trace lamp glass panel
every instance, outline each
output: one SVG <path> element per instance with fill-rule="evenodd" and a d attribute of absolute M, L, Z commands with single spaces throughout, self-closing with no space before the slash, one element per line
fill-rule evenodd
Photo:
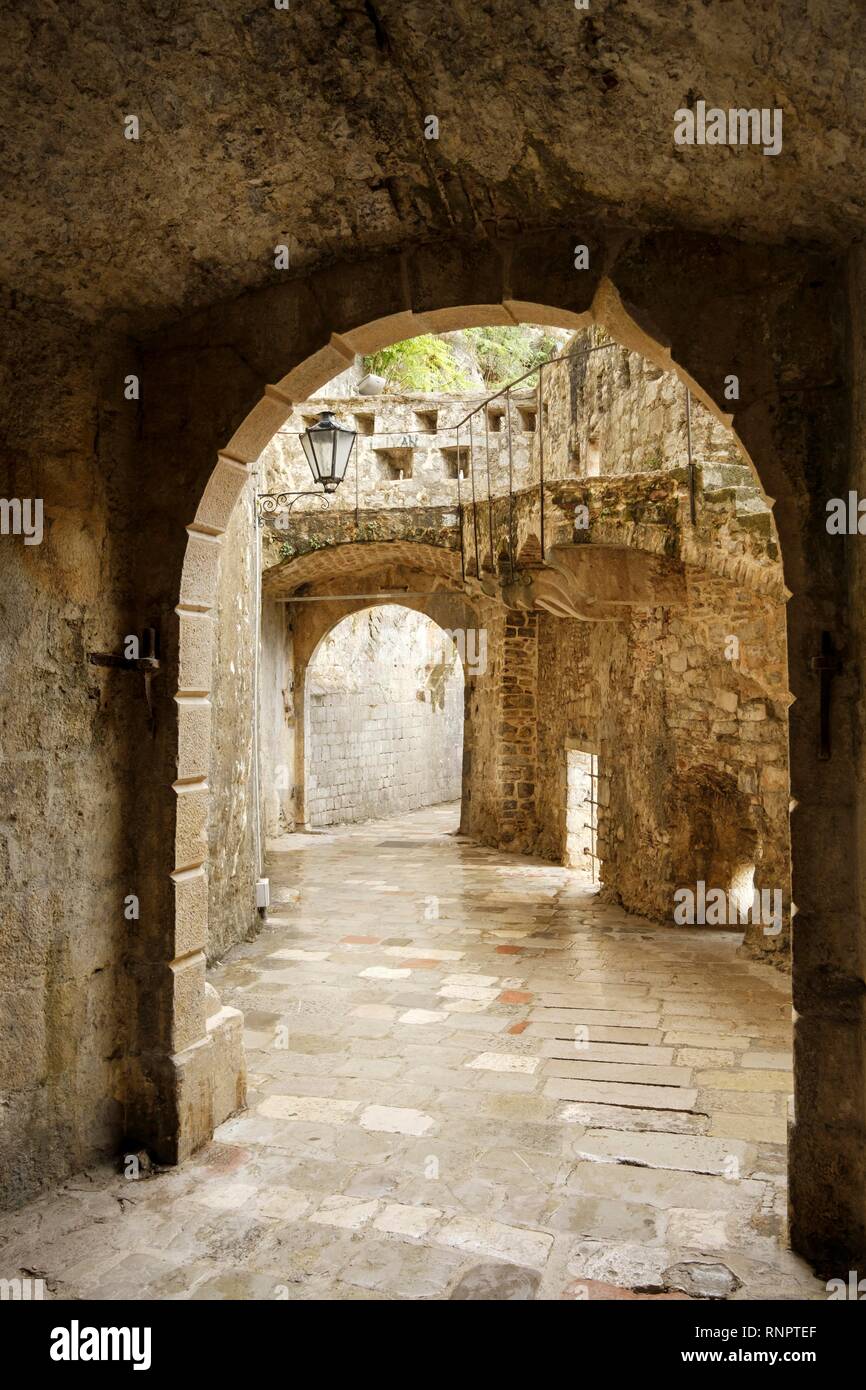
<path fill-rule="evenodd" d="M 300 435 L 300 441 L 313 477 L 314 481 L 319 482 L 319 477 L 317 460 L 309 438 L 309 434 L 305 432 Z"/>
<path fill-rule="evenodd" d="M 344 478 L 355 440 L 355 432 L 346 430 L 340 429 L 335 432 L 336 436 L 334 451 L 334 477 L 340 480 Z"/>

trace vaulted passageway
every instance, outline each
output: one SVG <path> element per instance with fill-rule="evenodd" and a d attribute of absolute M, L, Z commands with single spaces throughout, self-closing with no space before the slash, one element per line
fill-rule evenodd
<path fill-rule="evenodd" d="M 356 280 L 357 298 L 340 298 L 339 312 L 360 326 L 341 336 L 328 329 L 320 350 L 305 358 L 297 343 L 282 361 L 296 364 L 274 387 L 260 384 L 276 374 L 266 363 L 256 383 L 232 381 L 236 396 L 222 393 L 226 379 L 196 347 L 212 326 L 203 319 L 195 328 L 192 342 L 172 356 L 172 363 L 199 361 L 203 381 L 189 387 L 193 397 L 212 391 L 206 424 L 190 446 L 187 469 L 174 475 L 159 503 L 168 518 L 174 506 L 192 516 L 183 558 L 179 543 L 157 554 L 149 578 L 159 589 L 165 633 L 165 680 L 156 685 L 154 761 L 137 767 L 135 786 L 141 785 L 135 813 L 148 828 L 138 850 L 138 881 L 149 927 L 123 943 L 128 960 L 124 986 L 141 999 L 141 1008 L 128 1008 L 120 1056 L 125 1058 L 122 1089 L 127 1101 L 113 1146 L 148 1147 L 160 1161 L 182 1161 L 208 1140 L 216 1120 L 243 1104 L 243 1071 L 239 1051 L 230 1044 L 239 1020 L 224 1009 L 214 1012 L 204 985 L 206 956 L 213 953 L 209 922 L 206 831 L 212 790 L 211 698 L 214 667 L 214 617 L 219 608 L 221 561 L 235 516 L 235 503 L 253 477 L 252 466 L 293 408 L 290 395 L 308 392 L 354 359 L 355 351 L 392 341 L 395 331 L 464 324 L 489 313 L 497 323 L 548 317 L 580 327 L 593 317 L 661 368 L 674 368 L 673 350 L 641 328 L 611 282 L 600 282 L 593 297 L 545 280 L 530 269 L 525 244 L 518 258 L 497 266 L 498 304 L 476 303 L 464 279 L 453 280 L 453 266 L 437 265 L 435 296 L 444 304 L 466 293 L 468 306 L 422 313 L 412 308 L 375 318 L 375 305 L 382 307 L 382 278 Z M 492 604 L 500 670 L 517 681 L 498 687 L 491 709 L 504 716 L 497 727 L 504 738 L 486 771 L 502 783 L 502 816 L 483 794 L 470 803 L 471 817 L 464 828 L 506 849 L 538 849 L 546 855 L 565 833 L 566 761 L 551 754 L 546 717 L 532 729 L 518 713 L 530 696 L 534 669 L 557 670 L 566 683 L 581 674 L 558 661 L 556 632 L 569 617 L 585 617 L 573 597 L 587 581 L 578 562 L 590 558 L 590 578 L 600 586 L 594 602 L 617 602 L 617 582 L 626 579 L 629 603 L 678 603 L 708 552 L 668 556 L 643 545 L 630 508 L 618 513 L 615 504 L 602 529 L 599 569 L 589 553 L 595 546 L 550 546 L 547 557 L 532 536 L 533 510 L 516 519 L 524 534 L 516 556 L 529 573 L 529 582 L 491 598 L 485 575 L 469 570 L 469 612 Z M 816 790 L 814 739 L 819 700 L 803 625 L 814 635 L 817 612 L 809 586 L 816 575 L 827 583 L 836 572 L 829 563 L 810 574 L 803 564 L 803 547 L 813 544 L 814 534 L 795 525 L 790 485 L 780 460 L 798 458 L 807 443 L 785 453 L 780 444 L 797 426 L 789 411 L 768 424 L 763 403 L 737 414 L 740 435 L 761 463 L 761 481 L 779 486 L 775 514 L 784 553 L 786 581 L 796 589 L 787 610 L 793 687 L 799 697 L 792 716 L 792 789 L 799 805 L 793 859 L 799 918 L 799 960 L 817 983 L 812 993 L 800 988 L 799 1034 L 804 1038 L 810 1029 L 838 1039 L 858 1035 L 862 1021 L 855 1008 L 836 1009 L 831 1000 L 843 986 L 828 965 L 833 952 L 807 933 L 803 903 L 818 901 L 796 888 L 797 871 L 812 888 L 817 858 L 804 851 L 818 821 L 802 814 Z M 835 1075 L 837 1051 L 811 1050 L 803 1044 L 795 1077 L 800 1100 L 794 1137 L 794 1234 L 800 1249 L 810 1249 L 835 1271 L 836 1249 L 821 1243 L 830 1228 L 859 1231 L 859 1187 L 841 1176 L 858 1171 L 857 1120 L 829 1100 L 835 1086 L 821 1083 L 823 1057 Z M 721 380 L 721 362 L 712 356 L 711 294 L 699 326 L 694 315 L 676 328 L 678 372 L 719 421 L 722 409 L 699 382 Z M 661 318 L 639 314 L 640 320 L 675 322 L 680 311 L 659 289 L 661 279 L 625 258 L 622 281 L 639 303 L 645 291 Z M 607 846 L 635 876 L 622 900 L 631 907 L 645 903 L 647 893 L 669 878 L 638 856 L 629 856 L 617 838 Z M 693 677 L 687 654 L 670 646 L 672 635 L 664 620 L 652 617 L 642 630 L 641 642 L 656 654 L 671 654 L 670 669 L 685 688 Z M 603 654 L 608 677 L 593 692 L 606 711 L 634 651 L 616 641 Z M 440 568 L 430 582 L 437 595 L 453 602 L 455 555 L 445 547 L 426 546 L 437 553 Z M 788 803 L 784 755 L 779 766 L 761 771 L 762 791 L 771 792 L 776 814 Z M 163 358 L 147 356 L 157 380 L 156 399 L 177 404 L 185 377 L 165 381 Z M 784 694 L 784 667 L 771 670 L 751 669 L 756 717 L 767 683 Z M 561 817 L 552 839 L 537 839 L 536 808 L 541 804 Z M 623 792 L 633 806 L 646 810 L 640 789 L 628 784 L 628 753 L 618 744 Z M 343 543 L 333 548 L 347 559 L 342 577 L 361 577 L 358 546 Z M 646 828 L 655 836 L 654 853 L 662 860 L 667 853 L 664 827 L 651 806 Z M 563 518 L 576 499 L 568 483 L 555 480 L 549 485 Z M 820 1167 L 809 1156 L 832 1149 L 832 1185 L 815 1181 Z M 13 1148 L 12 1188 L 22 1170 L 32 1185 L 27 1148 Z M 151 438 L 175 438 L 177 422 L 170 410 Z M 590 485 L 597 486 L 597 439 L 586 452 Z M 226 329 L 242 341 L 257 315 L 250 303 L 251 318 Z M 273 324 L 274 298 L 266 297 L 258 306 L 269 330 Z M 649 704 L 656 713 L 672 706 L 661 688 Z M 660 520 L 674 497 L 663 490 L 649 501 L 661 507 Z M 285 348 L 264 335 L 273 367 Z M 851 937 L 835 941 L 853 970 Z M 605 638 L 596 634 L 573 647 L 586 653 Z M 214 452 L 231 424 L 233 432 L 213 469 Z M 543 304 L 560 296 L 570 309 L 546 310 Z M 473 765 L 480 784 L 493 784 L 476 758 Z M 602 477 L 599 498 L 606 513 L 609 480 Z M 525 297 L 514 299 L 515 275 L 527 285 Z M 475 523 L 467 503 L 460 532 Z M 814 1218 L 814 1244 L 801 1233 Z M 605 611 L 594 629 L 621 615 Z M 654 910 L 668 911 L 667 889 Z M 380 543 L 366 540 L 360 549 L 372 553 Z M 579 699 L 569 715 L 584 720 Z M 404 566 L 411 574 L 418 556 L 411 555 Z M 618 568 L 616 549 L 629 551 Z M 631 550 L 642 552 L 636 568 Z M 399 547 L 391 551 L 399 569 Z M 766 353 L 756 363 L 766 370 Z M 839 918 L 851 909 L 847 898 Z M 541 681 L 539 691 L 556 688 Z M 727 271 L 737 281 L 733 261 Z"/>
<path fill-rule="evenodd" d="M 677 491 L 656 476 L 623 509 L 607 474 L 611 444 L 601 421 L 586 414 L 578 478 L 552 469 L 546 492 L 483 511 L 462 497 L 459 532 L 465 622 L 490 631 L 494 672 L 487 692 L 467 681 L 468 783 L 462 826 L 492 851 L 559 856 L 568 833 L 568 751 L 599 748 L 595 838 L 606 893 L 662 922 L 671 907 L 671 886 L 708 876 L 733 895 L 752 882 L 789 885 L 780 933 L 751 932 L 747 949 L 783 953 L 791 940 L 796 1108 L 789 1133 L 791 1243 L 830 1276 L 866 1261 L 866 579 L 855 501 L 866 495 L 866 153 L 857 98 L 864 49 L 864 8 L 847 0 L 678 6 L 623 0 L 615 6 L 444 5 L 436 0 L 244 7 L 181 1 L 114 10 L 106 23 L 99 4 L 9 8 L 3 97 L 14 173 L 1 272 L 0 1201 L 5 1208 L 95 1163 L 146 1150 L 153 1160 L 201 1167 L 197 1159 L 223 1115 L 245 1104 L 239 1015 L 206 988 L 207 966 L 258 927 L 259 765 L 272 766 L 263 812 L 281 828 L 303 818 L 303 729 L 258 749 L 247 697 L 235 701 L 226 673 L 241 670 L 253 570 L 230 556 L 260 460 L 291 414 L 357 358 L 417 335 L 472 327 L 553 324 L 602 331 L 658 368 L 731 430 L 771 504 L 781 586 L 766 592 L 782 660 L 753 661 L 767 617 L 736 610 L 740 585 L 760 589 L 755 555 L 699 542 L 699 505 L 669 550 Z M 712 101 L 730 104 L 726 137 L 748 116 L 778 116 L 775 150 L 678 143 L 680 118 Z M 303 658 L 265 671 L 267 694 L 293 718 Z M 403 488 L 412 471 L 400 440 L 382 446 L 378 475 L 384 489 Z M 719 654 L 739 626 L 721 627 L 715 599 L 731 600 L 749 638 L 742 659 Z M 45 505 L 39 545 L 13 533 L 16 510 Z M 454 546 L 429 585 L 437 604 L 453 604 Z M 589 544 L 561 533 L 576 508 L 597 504 Z M 157 658 L 120 657 L 129 639 L 156 634 Z M 279 634 L 281 602 L 266 598 L 263 631 Z M 528 435 L 549 402 L 518 404 Z M 854 515 L 847 535 L 826 524 L 847 500 Z M 450 479 L 460 482 L 461 447 L 444 446 Z M 344 543 L 344 580 L 362 577 Z M 218 634 L 227 595 L 236 629 Z M 391 571 L 408 586 L 416 555 Z M 520 717 L 535 692 L 540 712 L 533 724 Z"/>
<path fill-rule="evenodd" d="M 790 1020 L 785 973 L 774 982 L 774 1019 L 742 1013 L 753 1001 L 749 961 L 737 958 L 742 932 L 713 933 L 753 907 L 753 888 L 766 895 L 767 915 L 748 918 L 746 949 L 785 970 L 790 929 L 785 591 L 772 513 L 730 431 L 689 396 L 675 377 L 591 329 L 563 344 L 536 390 L 492 399 L 353 392 L 350 372 L 293 411 L 257 464 L 263 570 L 264 802 L 271 850 L 272 919 L 288 927 L 304 924 L 308 867 L 320 862 L 314 843 L 285 831 L 345 834 L 345 822 L 363 822 L 392 805 L 407 814 L 422 780 L 416 767 L 395 776 L 394 734 L 404 717 L 404 678 L 415 679 L 415 699 L 429 700 L 441 674 L 441 654 L 406 647 L 400 624 L 451 631 L 465 654 L 464 747 L 456 824 L 478 849 L 544 855 L 565 896 L 576 885 L 599 930 L 612 910 L 627 942 L 670 942 L 672 954 L 654 971 L 651 950 L 574 957 L 556 990 L 555 975 L 566 956 L 550 958 L 540 994 L 572 996 L 559 1013 L 516 1019 L 516 1037 L 535 1038 L 537 1024 L 555 1024 L 535 1059 L 489 1063 L 547 1079 L 540 1099 L 593 1107 L 587 1128 L 600 1131 L 610 1167 L 640 1167 L 651 1142 L 615 1136 L 652 1133 L 652 1154 L 676 1155 L 687 1137 L 689 1161 L 742 1190 L 732 1203 L 748 1206 L 757 1191 L 743 1170 L 744 1144 L 781 1146 L 772 1157 L 780 1202 L 784 1196 Z M 321 404 L 357 433 L 352 472 L 324 510 L 301 492 L 308 466 L 295 435 L 315 422 Z M 466 964 L 464 1012 L 481 1014 L 504 991 L 493 960 Z M 734 969 L 730 1017 L 714 1014 L 702 960 Z M 219 970 L 214 977 L 232 1026 L 258 1002 Z M 677 961 L 686 998 L 655 996 L 652 988 Z M 753 1067 L 737 1060 L 750 1025 L 768 1027 Z M 609 1282 L 629 1289 L 641 1282 L 620 1249 Z M 714 1239 L 746 1249 L 754 1233 L 747 1220 Z M 676 1004 L 708 1006 L 677 1039 Z M 396 436 L 401 442 L 401 476 L 381 472 Z M 329 1087 L 340 1075 L 316 1043 L 318 1073 Z M 452 866 L 441 856 L 429 866 L 441 892 Z M 550 1124 L 585 1123 L 562 1106 L 547 1113 Z M 497 916 L 479 907 L 473 930 L 494 930 Z M 424 768 L 435 784 L 443 727 Z M 235 588 L 231 556 L 243 538 L 228 536 L 227 592 Z M 773 1236 L 781 1269 L 787 1234 L 781 1218 Z M 226 706 L 224 671 L 217 665 L 216 709 Z M 425 907 L 436 931 L 438 897 L 432 889 Z M 395 967 L 374 965 L 371 979 L 390 980 Z M 394 1058 L 375 1058 L 383 1080 Z M 604 1241 L 604 1223 L 581 1234 Z M 414 1022 L 438 1011 L 429 998 Z M 595 997 L 600 1008 L 568 1014 Z M 672 920 L 694 927 L 672 937 Z"/>
<path fill-rule="evenodd" d="M 779 973 L 737 955 L 735 933 L 663 928 L 600 902 L 588 876 L 530 857 L 496 851 L 455 835 L 457 808 L 447 805 L 388 820 L 275 840 L 269 862 L 274 901 L 259 939 L 235 948 L 212 976 L 226 1004 L 243 1009 L 249 1074 L 248 1111 L 222 1125 L 200 1157 L 131 1188 L 122 1178 L 74 1183 L 0 1223 L 8 1260 L 26 1259 L 45 1272 L 59 1296 L 296 1299 L 598 1298 L 632 1296 L 824 1298 L 827 1290 L 785 1246 L 785 1126 L 791 1074 L 789 994 Z"/>

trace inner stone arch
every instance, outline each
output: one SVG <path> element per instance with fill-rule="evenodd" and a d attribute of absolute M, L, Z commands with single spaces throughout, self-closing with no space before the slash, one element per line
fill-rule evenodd
<path fill-rule="evenodd" d="M 453 637 L 424 614 L 394 603 L 363 608 L 338 620 L 320 640 L 308 664 L 305 682 L 305 733 L 304 800 L 306 825 L 311 828 L 395 816 L 446 802 L 461 803 L 464 685 L 462 660 Z"/>

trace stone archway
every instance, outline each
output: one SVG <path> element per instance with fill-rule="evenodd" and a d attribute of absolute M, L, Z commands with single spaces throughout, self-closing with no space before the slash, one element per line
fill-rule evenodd
<path fill-rule="evenodd" d="M 182 370 L 166 389 L 170 416 L 180 392 L 189 391 L 199 428 L 183 479 L 186 497 L 200 497 L 189 532 L 177 609 L 177 792 L 174 928 L 167 966 L 170 988 L 155 1046 L 141 1049 L 168 1084 L 156 1107 L 168 1113 L 163 1151 L 177 1157 L 191 1151 L 209 1133 L 207 1059 L 202 1055 L 206 897 L 202 832 L 207 809 L 208 625 L 219 561 L 219 539 L 252 463 L 286 415 L 290 401 L 306 398 L 355 356 L 411 335 L 479 323 L 550 322 L 576 328 L 595 319 L 620 341 L 680 377 L 711 411 L 731 426 L 773 503 L 791 600 L 788 610 L 790 685 L 796 700 L 791 719 L 791 791 L 799 808 L 792 824 L 794 895 L 799 914 L 794 933 L 797 1122 L 792 1137 L 792 1227 L 797 1248 L 816 1259 L 866 1246 L 866 1168 L 862 1153 L 866 1098 L 840 1113 L 823 1076 L 823 1059 L 842 1058 L 851 1074 L 862 1074 L 864 1052 L 862 1011 L 855 1005 L 862 934 L 858 887 L 843 853 L 830 864 L 831 892 L 817 867 L 840 838 L 838 804 L 853 837 L 857 796 L 850 729 L 840 730 L 830 764 L 814 765 L 819 693 L 810 664 L 823 630 L 846 631 L 845 582 L 819 524 L 811 524 L 806 461 L 814 449 L 834 450 L 828 476 L 844 477 L 842 392 L 826 390 L 816 411 L 792 401 L 789 383 L 833 379 L 838 348 L 827 328 L 833 292 L 823 287 L 826 264 L 781 252 L 770 267 L 764 255 L 733 244 L 707 243 L 703 238 L 612 239 L 600 228 L 588 234 L 595 271 L 582 277 L 572 271 L 567 233 L 490 248 L 431 247 L 321 274 L 312 290 L 302 280 L 199 315 L 159 338 L 163 374 L 197 357 L 196 371 Z M 794 303 L 806 306 L 810 331 L 789 332 Z M 228 438 L 202 491 L 208 448 Z M 723 404 L 731 378 L 740 388 L 730 414 Z M 234 377 L 215 410 L 213 385 Z M 831 1173 L 831 1182 L 816 1186 L 818 1171 Z M 278 361 L 291 366 L 281 377 L 270 365 Z M 209 398 L 212 406 L 206 426 L 200 412 Z"/>
<path fill-rule="evenodd" d="M 303 817 L 306 828 L 403 815 L 431 805 L 462 801 L 465 680 L 458 633 L 427 616 L 422 606 L 412 608 L 396 600 L 370 603 L 330 622 L 303 666 L 303 759 L 298 759 L 296 780 L 303 788 Z"/>
<path fill-rule="evenodd" d="M 294 595 L 303 594 L 303 602 L 294 606 L 291 663 L 293 678 L 294 721 L 292 763 L 294 771 L 295 801 L 294 811 L 300 824 L 306 821 L 304 798 L 306 751 L 307 673 L 323 640 L 345 618 L 373 606 L 399 606 L 424 615 L 446 632 L 476 629 L 486 600 L 468 597 L 460 586 L 460 554 L 443 546 L 410 541 L 366 542 L 350 541 L 295 556 L 266 570 L 263 581 L 263 601 L 267 604 L 290 604 Z M 463 756 L 464 768 L 472 762 L 472 680 L 465 682 Z M 374 600 L 342 596 L 348 588 L 356 593 L 359 588 L 379 596 Z M 396 593 L 393 598 L 381 597 L 391 589 Z"/>

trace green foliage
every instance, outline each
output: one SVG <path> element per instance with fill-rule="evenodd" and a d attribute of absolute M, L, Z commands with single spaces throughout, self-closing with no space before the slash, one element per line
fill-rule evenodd
<path fill-rule="evenodd" d="M 486 386 L 494 390 L 501 388 L 547 360 L 560 347 L 557 339 L 543 330 L 529 325 L 491 326 L 468 329 L 462 335 L 473 354 Z M 534 386 L 538 376 L 534 373 L 522 385 L 527 388 Z"/>
<path fill-rule="evenodd" d="M 450 343 L 432 334 L 425 334 L 392 345 L 365 359 L 365 370 L 384 377 L 389 387 L 400 391 L 457 392 L 469 389 L 472 382 L 458 363 Z"/>
<path fill-rule="evenodd" d="M 543 328 L 530 325 L 472 327 L 455 335 L 453 340 L 429 334 L 396 343 L 365 359 L 365 369 L 385 378 L 389 389 L 397 391 L 443 393 L 469 391 L 475 384 L 455 351 L 454 340 L 458 341 L 477 369 L 486 388 L 496 391 L 548 359 L 560 348 L 560 339 Z M 527 389 L 536 385 L 537 377 L 535 373 L 523 383 Z"/>
<path fill-rule="evenodd" d="M 658 471 L 664 468 L 664 456 L 659 446 L 655 446 L 653 449 L 645 452 L 641 460 L 641 471 Z"/>

